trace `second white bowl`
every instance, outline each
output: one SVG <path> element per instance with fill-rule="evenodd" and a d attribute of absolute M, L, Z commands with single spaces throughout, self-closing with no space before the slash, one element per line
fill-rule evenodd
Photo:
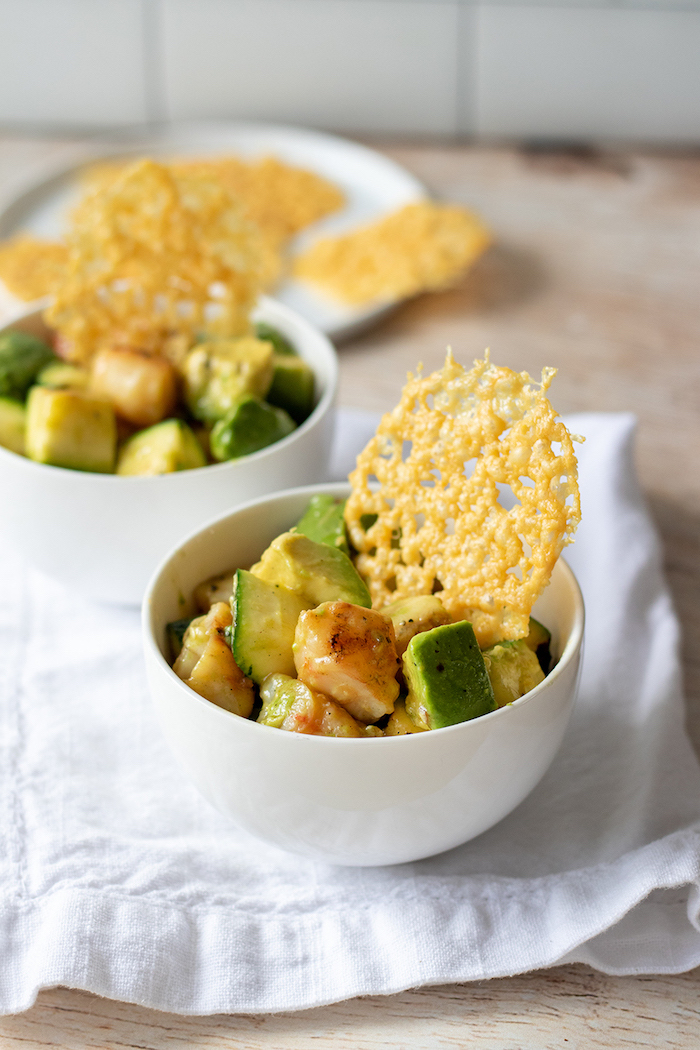
<path fill-rule="evenodd" d="M 281 488 L 321 481 L 327 476 L 333 430 L 333 409 L 337 388 L 338 370 L 336 352 L 326 337 L 288 307 L 264 297 L 254 315 L 280 330 L 315 371 L 318 403 L 309 418 L 286 438 L 251 455 L 215 465 L 154 477 L 125 477 L 82 472 L 39 464 L 0 447 L 0 534 L 32 563 L 48 575 L 90 597 L 113 603 L 140 604 L 147 582 L 159 560 L 182 537 L 208 519 L 246 501 Z M 46 334 L 39 310 L 32 310 L 5 327 Z"/>

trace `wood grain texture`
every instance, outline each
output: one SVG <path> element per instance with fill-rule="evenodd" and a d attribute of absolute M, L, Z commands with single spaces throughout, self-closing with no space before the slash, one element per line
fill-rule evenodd
<path fill-rule="evenodd" d="M 637 461 L 639 474 L 663 540 L 668 576 L 683 626 L 689 730 L 700 753 L 700 156 L 665 152 L 543 153 L 506 148 L 389 146 L 383 149 L 421 178 L 438 196 L 472 205 L 483 214 L 496 233 L 496 244 L 466 280 L 453 290 L 407 303 L 377 328 L 341 348 L 341 404 L 384 410 L 394 405 L 406 374 L 421 359 L 428 369 L 439 366 L 448 343 L 466 361 L 490 345 L 495 360 L 537 375 L 545 363 L 560 367 L 551 398 L 559 410 L 631 410 L 639 417 Z M 182 1047 L 299 1050 L 318 1048 L 437 1050 L 466 1047 L 493 1050 L 592 1050 L 649 1046 L 695 1050 L 700 1044 L 700 970 L 678 976 L 608 977 L 583 966 L 566 966 L 528 975 L 482 983 L 415 990 L 391 997 L 360 999 L 302 1013 L 273 1016 L 181 1018 L 64 989 L 44 991 L 26 1014 L 0 1019 L 0 1050 L 151 1048 L 177 1050 Z M 71 143 L 0 138 L 0 194 L 45 158 L 69 155 Z"/>
<path fill-rule="evenodd" d="M 126 1047 L 147 1050 L 178 1050 L 191 1046 L 203 1050 L 307 1050 L 311 1047 L 339 1050 L 462 1050 L 605 1050 L 663 1046 L 667 1050 L 697 1050 L 700 1027 L 699 971 L 672 977 L 609 977 L 579 965 L 494 981 L 416 990 L 385 998 L 371 997 L 292 1014 L 240 1016 L 178 1017 L 61 988 L 41 993 L 34 1007 L 22 1015 L 0 1019 L 1 1050 L 41 1050 L 59 1046 L 68 1050 L 113 1050 Z"/>

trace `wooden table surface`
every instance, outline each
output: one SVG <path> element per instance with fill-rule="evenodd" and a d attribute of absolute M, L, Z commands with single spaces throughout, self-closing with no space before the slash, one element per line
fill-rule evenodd
<path fill-rule="evenodd" d="M 700 753 L 700 154 L 608 151 L 545 152 L 480 146 L 402 146 L 374 143 L 422 179 L 439 196 L 476 207 L 496 232 L 496 244 L 467 279 L 454 290 L 414 300 L 372 331 L 341 347 L 341 404 L 384 410 L 394 405 L 407 371 L 422 360 L 427 369 L 439 366 L 449 343 L 461 361 L 469 361 L 490 345 L 494 360 L 537 375 L 544 364 L 560 368 L 550 396 L 558 410 L 632 410 L 639 417 L 638 472 L 663 539 L 668 577 L 683 625 L 688 729 Z M 337 1046 L 357 1050 L 382 1046 L 411 1050 L 459 1047 L 524 1050 L 658 1046 L 695 1050 L 700 1044 L 700 970 L 676 976 L 609 977 L 577 964 L 502 980 L 411 991 L 396 996 L 359 999 L 315 1010 L 276 1016 L 182 1018 L 65 989 L 44 990 L 27 1013 L 0 1019 L 0 1048 L 178 1048 L 183 1046 L 291 1050 Z M 70 157 L 81 146 L 68 142 L 0 137 L 0 197 L 49 161 Z"/>

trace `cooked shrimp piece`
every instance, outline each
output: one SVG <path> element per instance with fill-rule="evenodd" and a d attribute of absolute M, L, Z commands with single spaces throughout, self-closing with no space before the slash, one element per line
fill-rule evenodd
<path fill-rule="evenodd" d="M 280 673 L 267 675 L 261 687 L 260 693 L 263 705 L 257 722 L 285 730 L 304 734 L 343 737 L 360 737 L 368 735 L 367 728 L 356 721 L 346 710 L 326 696 L 313 690 L 299 680 Z"/>
<path fill-rule="evenodd" d="M 299 679 L 311 688 L 326 694 L 347 710 L 353 717 L 362 722 L 371 723 L 392 712 L 399 693 L 399 685 L 395 677 L 400 665 L 396 652 L 394 630 L 391 621 L 375 611 L 341 601 L 331 601 L 301 613 L 295 631 L 294 659 Z"/>
<path fill-rule="evenodd" d="M 187 629 L 183 641 L 183 648 L 174 665 L 173 669 L 192 689 L 216 705 L 245 718 L 250 715 L 254 701 L 254 687 L 252 681 L 245 676 L 236 663 L 230 648 L 225 639 L 225 629 L 231 625 L 232 619 L 230 607 L 221 601 L 213 605 L 207 615 L 196 618 Z"/>

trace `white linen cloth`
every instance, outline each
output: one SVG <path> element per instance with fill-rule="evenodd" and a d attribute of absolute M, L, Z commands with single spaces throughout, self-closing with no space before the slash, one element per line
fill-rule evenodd
<path fill-rule="evenodd" d="M 287 855 L 238 831 L 201 799 L 176 767 L 154 721 L 142 663 L 138 611 L 94 605 L 44 578 L 0 549 L 0 621 L 3 688 L 0 709 L 0 1009 L 9 1013 L 28 1009 L 41 987 L 61 984 L 165 1010 L 188 1013 L 281 1011 L 309 1007 L 361 994 L 391 993 L 415 985 L 483 979 L 579 959 L 608 973 L 679 972 L 700 964 L 700 769 L 684 732 L 677 649 L 678 626 L 661 573 L 658 543 L 635 482 L 631 453 L 634 424 L 631 416 L 587 414 L 569 418 L 572 429 L 588 436 L 580 451 L 583 522 L 568 557 L 582 584 L 587 608 L 586 649 L 579 701 L 561 750 L 547 775 L 523 804 L 500 824 L 468 844 L 432 859 L 381 869 L 338 868 Z M 365 413 L 340 414 L 334 474 L 345 475 L 377 421 Z"/>

